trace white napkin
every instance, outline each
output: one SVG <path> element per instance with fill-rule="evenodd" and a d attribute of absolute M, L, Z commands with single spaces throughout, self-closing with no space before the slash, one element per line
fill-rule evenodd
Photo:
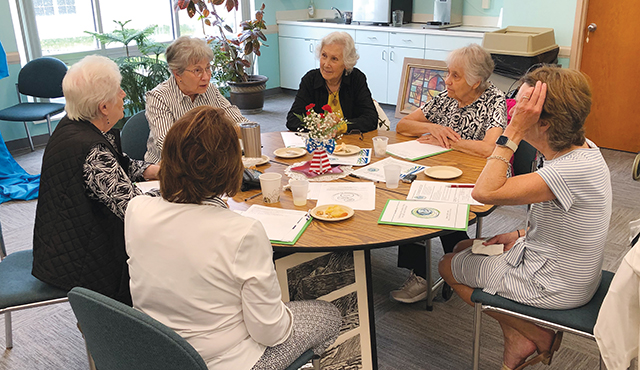
<path fill-rule="evenodd" d="M 489 255 L 487 256 L 499 255 L 503 253 L 504 249 L 504 244 L 500 244 L 482 245 L 488 239 L 475 239 L 472 248 L 472 253 L 474 254 Z"/>

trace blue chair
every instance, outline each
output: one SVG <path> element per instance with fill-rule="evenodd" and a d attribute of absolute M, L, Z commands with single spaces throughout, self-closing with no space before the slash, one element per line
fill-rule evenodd
<path fill-rule="evenodd" d="M 49 135 L 50 137 L 52 132 L 51 125 L 51 116 L 61 112 L 65 109 L 65 104 L 46 102 L 22 102 L 21 94 L 38 98 L 58 98 L 63 96 L 62 86 L 62 82 L 67 70 L 67 66 L 61 61 L 55 58 L 49 57 L 41 57 L 33 60 L 27 63 L 20 71 L 18 77 L 18 83 L 16 84 L 18 99 L 18 104 L 0 111 L 0 120 L 9 121 L 23 122 L 31 150 L 34 151 L 34 147 L 32 139 L 27 123 L 29 121 L 47 120 Z"/>
<path fill-rule="evenodd" d="M 145 115 L 145 110 L 143 110 L 130 117 L 123 127 L 121 133 L 121 141 L 122 151 L 127 154 L 130 158 L 134 159 L 143 160 L 147 149 L 147 142 L 150 131 L 149 125 Z"/>
<path fill-rule="evenodd" d="M 6 349 L 13 348 L 11 312 L 24 309 L 65 302 L 68 301 L 67 294 L 67 290 L 60 289 L 45 283 L 34 277 L 31 273 L 33 261 L 33 255 L 32 250 L 15 252 L 7 256 L 4 241 L 2 235 L 2 229 L 0 224 L 0 282 L 1 286 L 0 293 L 0 314 L 4 314 L 5 322 Z"/>
<path fill-rule="evenodd" d="M 207 370 L 207 366 L 196 350 L 184 339 L 168 327 L 147 315 L 133 308 L 86 288 L 76 287 L 69 292 L 69 300 L 84 335 L 88 351 L 95 362 L 96 368 L 102 370 Z M 286 369 L 289 370 L 297 369 L 314 357 L 313 351 L 308 350 Z M 314 366 L 320 362 L 315 357 Z"/>
<path fill-rule="evenodd" d="M 590 302 L 578 308 L 565 310 L 553 310 L 536 308 L 518 303 L 498 296 L 485 293 L 480 289 L 475 289 L 470 300 L 475 303 L 474 330 L 473 357 L 473 370 L 479 370 L 481 324 L 483 311 L 496 312 L 526 320 L 541 326 L 547 327 L 558 331 L 567 332 L 594 340 L 593 330 L 601 305 L 610 285 L 614 274 L 603 270 L 600 285 Z M 600 369 L 602 369 L 602 361 L 600 361 Z"/>

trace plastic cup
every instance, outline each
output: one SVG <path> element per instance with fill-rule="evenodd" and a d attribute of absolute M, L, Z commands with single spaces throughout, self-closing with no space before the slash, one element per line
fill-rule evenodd
<path fill-rule="evenodd" d="M 282 187 L 281 182 L 282 175 L 275 173 L 262 173 L 259 177 L 263 198 L 264 203 L 276 203 L 280 201 L 280 195 Z"/>
<path fill-rule="evenodd" d="M 385 181 L 387 188 L 397 188 L 399 183 L 400 173 L 400 169 L 401 171 L 400 165 L 394 164 L 388 164 L 384 166 Z"/>
<path fill-rule="evenodd" d="M 388 137 L 384 136 L 377 136 L 372 139 L 373 141 L 374 153 L 375 157 L 384 157 L 386 154 L 388 139 Z"/>
<path fill-rule="evenodd" d="M 306 206 L 307 202 L 307 198 L 309 186 L 309 180 L 290 180 L 289 184 L 292 192 L 293 200 L 295 206 Z"/>

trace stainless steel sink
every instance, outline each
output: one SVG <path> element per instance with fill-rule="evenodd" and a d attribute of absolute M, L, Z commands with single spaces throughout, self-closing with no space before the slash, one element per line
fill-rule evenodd
<path fill-rule="evenodd" d="M 344 20 L 339 18 L 309 18 L 311 19 L 300 20 L 300 22 L 323 23 L 344 24 Z"/>

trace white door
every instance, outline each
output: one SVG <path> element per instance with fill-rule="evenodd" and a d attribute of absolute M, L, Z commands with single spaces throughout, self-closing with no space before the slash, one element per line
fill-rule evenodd
<path fill-rule="evenodd" d="M 309 71 L 316 68 L 318 64 L 315 55 L 315 48 L 316 40 L 312 39 L 307 39 L 284 37 L 279 37 L 280 66 L 280 83 L 281 87 L 298 90 L 299 86 L 302 77 Z"/>
<path fill-rule="evenodd" d="M 384 103 L 396 105 L 397 103 L 398 94 L 401 85 L 402 69 L 405 58 L 415 58 L 424 59 L 424 49 L 390 47 L 389 61 L 388 66 L 388 82 L 387 97 Z"/>
<path fill-rule="evenodd" d="M 366 76 L 368 85 L 374 99 L 380 102 L 386 102 L 387 98 L 387 73 L 389 54 L 389 48 L 385 46 L 380 46 L 360 44 L 357 46 L 360 57 L 357 63 L 356 67 L 360 69 Z"/>

